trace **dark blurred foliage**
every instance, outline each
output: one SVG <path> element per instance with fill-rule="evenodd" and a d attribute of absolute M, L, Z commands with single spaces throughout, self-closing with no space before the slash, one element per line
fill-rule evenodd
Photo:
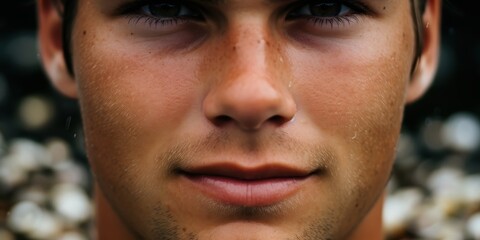
<path fill-rule="evenodd" d="M 456 112 L 471 112 L 477 115 L 480 114 L 480 33 L 478 14 L 472 1 L 462 0 L 451 0 L 443 3 L 442 47 L 440 64 L 437 76 L 433 85 L 425 96 L 417 102 L 407 108 L 405 122 L 405 126 L 410 129 L 415 130 L 419 128 L 428 117 L 444 118 Z"/>
<path fill-rule="evenodd" d="M 36 36 L 36 9 L 35 1 L 29 0 L 17 0 L 3 3 L 0 9 L 0 130 L 6 139 L 21 137 L 27 137 L 39 141 L 54 136 L 60 137 L 78 146 L 76 156 L 82 160 L 81 145 L 77 139 L 80 135 L 79 130 L 81 125 L 77 102 L 71 99 L 65 98 L 55 91 L 48 81 L 40 65 Z M 19 118 L 19 105 L 26 96 L 38 96 L 53 105 L 52 119 L 42 127 L 37 129 L 25 128 Z"/>

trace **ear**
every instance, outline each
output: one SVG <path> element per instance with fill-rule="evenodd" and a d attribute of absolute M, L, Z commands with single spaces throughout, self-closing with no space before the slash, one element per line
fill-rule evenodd
<path fill-rule="evenodd" d="M 418 27 L 423 30 L 424 37 L 423 42 L 423 47 L 420 58 L 417 64 L 415 71 L 413 72 L 412 79 L 409 84 L 406 99 L 407 103 L 412 103 L 424 94 L 432 82 L 437 69 L 439 56 L 441 11 L 441 0 L 427 0 L 426 8 L 423 15 L 423 26 Z"/>
<path fill-rule="evenodd" d="M 76 84 L 73 78 L 67 70 L 63 55 L 62 40 L 62 19 L 53 3 L 54 0 L 38 0 L 38 16 L 39 30 L 38 34 L 39 38 L 39 46 L 40 54 L 43 66 L 54 87 L 67 97 L 76 98 L 77 96 L 77 91 Z"/>

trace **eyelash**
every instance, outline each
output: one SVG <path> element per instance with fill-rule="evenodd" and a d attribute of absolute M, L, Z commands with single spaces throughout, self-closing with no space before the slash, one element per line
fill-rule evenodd
<path fill-rule="evenodd" d="M 173 0 L 168 1 L 162 0 L 137 0 L 126 4 L 119 10 L 120 14 L 128 17 L 130 23 L 138 24 L 142 22 L 153 28 L 184 23 L 191 21 L 204 21 L 204 13 L 203 9 L 192 2 L 187 1 Z M 316 25 L 322 26 L 326 25 L 332 28 L 335 26 L 345 26 L 358 20 L 359 16 L 372 14 L 368 7 L 359 0 L 339 0 L 338 3 L 349 8 L 351 13 L 342 16 L 320 17 L 311 15 L 293 14 L 292 13 L 299 10 L 303 7 L 321 1 L 315 0 L 303 0 L 290 5 L 285 8 L 285 12 L 287 12 L 286 20 L 304 19 L 309 21 Z M 142 12 L 142 8 L 154 3 L 166 3 L 177 4 L 190 10 L 199 14 L 199 16 L 182 16 L 163 18 L 158 18 Z"/>
<path fill-rule="evenodd" d="M 367 6 L 358 0 L 339 0 L 338 2 L 343 9 L 344 6 L 349 9 L 349 13 L 345 15 L 341 15 L 328 17 L 320 17 L 312 15 L 292 14 L 292 13 L 301 9 L 308 6 L 307 5 L 315 3 L 315 2 L 320 3 L 320 1 L 310 0 L 305 0 L 297 3 L 293 6 L 288 6 L 289 15 L 287 15 L 287 20 L 293 20 L 301 18 L 305 19 L 311 22 L 315 25 L 319 25 L 321 27 L 325 25 L 329 26 L 333 29 L 334 25 L 338 26 L 345 26 L 354 22 L 358 20 L 360 16 L 364 15 L 373 14 Z"/>
<path fill-rule="evenodd" d="M 150 27 L 154 28 L 159 26 L 174 25 L 184 23 L 193 20 L 199 21 L 203 20 L 203 13 L 200 9 L 200 7 L 186 1 L 174 0 L 167 1 L 163 0 L 137 0 L 126 4 L 119 9 L 119 14 L 127 17 L 129 23 L 133 23 L 135 24 L 142 23 L 146 24 Z M 161 3 L 166 3 L 177 4 L 199 14 L 199 16 L 180 16 L 174 17 L 158 18 L 150 15 L 143 12 L 143 8 L 151 4 L 158 4 Z"/>

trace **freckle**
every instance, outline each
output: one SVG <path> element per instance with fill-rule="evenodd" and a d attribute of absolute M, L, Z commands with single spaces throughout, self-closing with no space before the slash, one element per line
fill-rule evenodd
<path fill-rule="evenodd" d="M 386 6 L 385 7 L 384 5 L 383 10 L 386 10 Z"/>
<path fill-rule="evenodd" d="M 83 35 L 86 35 L 87 33 L 88 32 L 84 30 L 83 33 Z"/>

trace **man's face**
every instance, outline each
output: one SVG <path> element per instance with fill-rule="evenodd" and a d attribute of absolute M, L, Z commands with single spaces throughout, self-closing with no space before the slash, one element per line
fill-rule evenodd
<path fill-rule="evenodd" d="M 329 1 L 273 1 L 243 0 L 208 1 L 154 1 L 150 3 L 130 0 L 80 0 L 73 34 L 74 71 L 84 123 L 88 156 L 97 182 L 114 208 L 135 233 L 149 239 L 300 239 L 339 239 L 346 236 L 363 218 L 381 194 L 390 174 L 414 57 L 414 33 L 409 1 L 385 0 L 346 1 L 342 4 Z"/>

